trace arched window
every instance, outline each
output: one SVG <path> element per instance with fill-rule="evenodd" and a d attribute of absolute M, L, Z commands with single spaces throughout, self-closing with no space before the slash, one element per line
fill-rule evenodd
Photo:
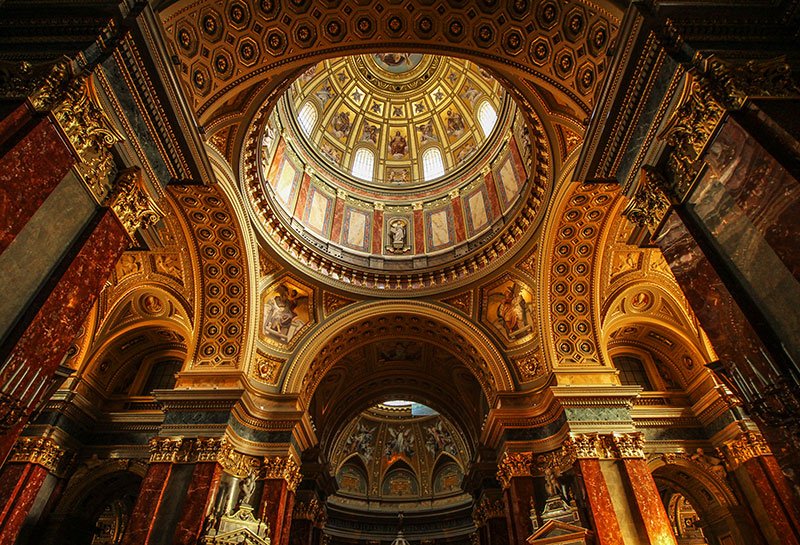
<path fill-rule="evenodd" d="M 497 114 L 493 106 L 487 101 L 483 101 L 479 107 L 478 112 L 478 120 L 485 137 L 488 137 L 496 124 L 497 120 Z"/>
<path fill-rule="evenodd" d="M 306 135 L 310 135 L 317 121 L 317 112 L 315 107 L 310 102 L 306 102 L 299 111 L 298 116 L 298 121 L 303 131 Z"/>
<path fill-rule="evenodd" d="M 619 377 L 622 385 L 635 386 L 640 386 L 647 391 L 652 391 L 653 388 L 646 371 L 642 360 L 636 356 L 628 355 L 619 355 L 612 358 L 614 365 L 619 371 Z"/>
<path fill-rule="evenodd" d="M 353 176 L 367 181 L 371 181 L 373 177 L 374 155 L 371 150 L 364 148 L 360 148 L 355 153 L 353 162 L 352 171 Z"/>
<path fill-rule="evenodd" d="M 158 389 L 170 389 L 174 388 L 176 381 L 175 375 L 181 370 L 182 362 L 178 360 L 170 360 L 154 363 L 151 368 L 142 392 L 143 395 L 151 395 L 153 390 Z"/>
<path fill-rule="evenodd" d="M 424 152 L 422 159 L 424 180 L 427 181 L 437 178 L 444 175 L 444 167 L 442 155 L 438 148 L 430 148 Z"/>

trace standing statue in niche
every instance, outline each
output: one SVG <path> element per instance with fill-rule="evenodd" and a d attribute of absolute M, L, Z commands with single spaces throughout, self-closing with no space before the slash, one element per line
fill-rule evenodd
<path fill-rule="evenodd" d="M 254 474 L 250 472 L 239 484 L 239 497 L 238 506 L 249 505 L 255 489 L 256 479 Z"/>
<path fill-rule="evenodd" d="M 557 497 L 561 497 L 561 487 L 558 480 L 558 476 L 554 468 L 550 467 L 545 467 L 543 471 L 545 480 L 545 488 L 548 498 Z"/>
<path fill-rule="evenodd" d="M 408 244 L 408 233 L 407 224 L 404 220 L 396 218 L 390 221 L 388 225 L 389 244 L 386 246 L 386 250 L 391 253 L 404 253 L 409 251 L 410 247 Z"/>

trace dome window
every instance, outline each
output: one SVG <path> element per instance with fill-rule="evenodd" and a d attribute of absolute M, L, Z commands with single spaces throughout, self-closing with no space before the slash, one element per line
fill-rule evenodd
<path fill-rule="evenodd" d="M 373 170 L 375 157 L 372 151 L 368 149 L 362 148 L 356 151 L 353 162 L 352 171 L 353 176 L 366 181 L 371 181 L 373 177 Z"/>
<path fill-rule="evenodd" d="M 424 180 L 427 181 L 443 176 L 445 173 L 442 155 L 440 150 L 437 148 L 430 148 L 424 152 L 422 159 Z"/>
<path fill-rule="evenodd" d="M 494 128 L 497 122 L 497 113 L 491 104 L 487 101 L 483 101 L 478 110 L 478 120 L 483 132 L 484 136 L 488 138 L 489 135 Z"/>
<path fill-rule="evenodd" d="M 307 136 L 310 135 L 317 121 L 317 112 L 312 103 L 306 102 L 302 107 L 298 114 L 298 121 L 303 131 Z"/>

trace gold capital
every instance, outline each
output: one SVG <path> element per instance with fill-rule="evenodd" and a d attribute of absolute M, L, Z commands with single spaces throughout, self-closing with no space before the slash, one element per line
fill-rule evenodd
<path fill-rule="evenodd" d="M 144 229 L 157 223 L 163 215 L 151 198 L 144 185 L 140 169 L 135 167 L 120 172 L 114 184 L 111 194 L 108 199 L 109 205 L 130 236 L 133 236 L 138 229 Z"/>
<path fill-rule="evenodd" d="M 506 452 L 498 466 L 497 475 L 497 479 L 501 484 L 502 488 L 505 489 L 509 487 L 514 477 L 531 476 L 532 472 L 533 454 L 530 452 L 516 452 L 510 453 Z"/>

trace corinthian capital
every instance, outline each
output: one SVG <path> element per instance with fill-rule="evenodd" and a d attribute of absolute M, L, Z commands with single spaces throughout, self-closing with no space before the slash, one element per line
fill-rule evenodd
<path fill-rule="evenodd" d="M 533 454 L 530 452 L 516 452 L 510 453 L 506 452 L 498 465 L 497 478 L 504 489 L 509 487 L 513 477 L 531 476 L 532 472 Z"/>
<path fill-rule="evenodd" d="M 132 236 L 139 229 L 143 229 L 156 224 L 163 215 L 147 192 L 142 178 L 141 171 L 137 168 L 131 168 L 120 172 L 114 184 L 112 192 L 108 200 L 109 205 L 130 236 Z"/>

